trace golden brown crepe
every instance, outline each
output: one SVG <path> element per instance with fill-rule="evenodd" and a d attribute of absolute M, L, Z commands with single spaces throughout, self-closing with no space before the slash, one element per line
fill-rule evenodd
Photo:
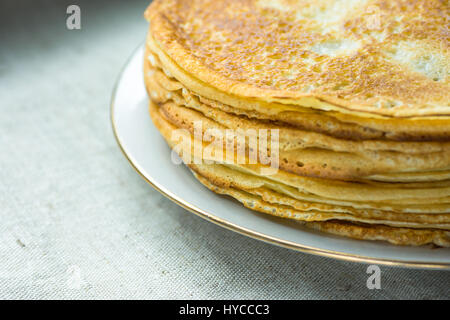
<path fill-rule="evenodd" d="M 155 125 L 172 148 L 182 157 L 199 181 L 214 192 L 231 196 L 251 209 L 300 222 L 317 230 L 364 240 L 382 240 L 401 245 L 421 245 L 431 243 L 440 246 L 450 246 L 450 113 L 449 56 L 447 31 L 448 3 L 436 0 L 411 1 L 243 0 L 218 1 L 206 0 L 155 0 L 144 13 L 150 23 L 144 60 L 144 79 L 150 99 L 150 114 Z M 263 145 L 264 156 L 251 163 L 252 142 L 264 142 L 266 130 L 279 143 Z M 246 131 L 244 140 L 226 134 L 230 132 Z M 216 158 L 228 152 L 229 141 L 233 142 L 231 157 Z M 211 131 L 215 130 L 209 141 L 198 141 Z M 246 152 L 243 158 L 236 154 L 240 148 Z M 200 163 L 191 155 L 201 154 Z M 179 139 L 190 142 L 180 146 Z M 276 157 L 276 170 L 271 167 Z"/>

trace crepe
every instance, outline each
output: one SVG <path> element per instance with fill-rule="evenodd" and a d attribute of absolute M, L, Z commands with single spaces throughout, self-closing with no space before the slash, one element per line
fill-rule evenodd
<path fill-rule="evenodd" d="M 195 121 L 201 121 L 203 132 L 213 127 L 221 131 L 224 137 L 226 129 L 241 130 L 279 129 L 280 167 L 285 170 L 304 175 L 329 178 L 354 179 L 374 175 L 379 176 L 378 180 L 395 181 L 393 177 L 385 177 L 384 175 L 393 173 L 398 177 L 396 181 L 404 181 L 425 180 L 424 176 L 436 180 L 443 180 L 447 179 L 450 166 L 450 144 L 442 142 L 403 142 L 368 140 L 364 141 L 354 141 L 334 138 L 318 133 L 309 132 L 278 123 L 265 122 L 258 119 L 252 119 L 228 113 L 201 102 L 186 91 L 180 83 L 175 80 L 167 78 L 162 71 L 150 66 L 146 60 L 145 75 L 150 94 L 155 101 L 162 103 L 167 117 L 178 126 L 187 129 L 193 133 Z M 401 177 L 399 168 L 404 168 L 405 172 Z M 254 137 L 258 138 L 257 130 Z"/>
<path fill-rule="evenodd" d="M 150 114 L 154 124 L 172 149 L 186 164 L 201 183 L 216 193 L 229 195 L 251 209 L 294 221 L 323 232 L 364 240 L 381 240 L 400 245 L 425 245 L 450 246 L 450 116 L 449 53 L 445 27 L 448 16 L 448 3 L 436 0 L 411 2 L 402 0 L 385 1 L 235 0 L 226 1 L 194 0 L 188 3 L 180 0 L 155 0 L 144 13 L 150 23 L 144 58 L 144 79 L 150 100 Z"/>
<path fill-rule="evenodd" d="M 304 194 L 309 200 L 295 198 L 297 195 L 295 190 L 286 186 L 276 191 L 266 186 L 260 177 L 247 175 L 237 170 L 229 168 L 221 164 L 207 164 L 197 165 L 189 162 L 188 166 L 194 171 L 197 178 L 210 189 L 218 193 L 227 194 L 240 201 L 248 208 L 284 218 L 293 219 L 301 222 L 308 226 L 316 228 L 336 234 L 342 234 L 359 239 L 369 239 L 384 240 L 397 244 L 420 245 L 430 243 L 442 246 L 450 246 L 450 215 L 446 213 L 417 213 L 393 211 L 389 202 L 380 203 L 377 209 L 370 208 L 371 202 L 366 202 L 360 206 L 356 203 L 347 202 L 343 205 L 331 204 L 327 204 L 325 199 Z M 171 146 L 176 142 L 170 140 L 170 132 L 174 132 L 171 123 L 166 120 L 160 110 L 155 104 L 151 104 L 150 109 L 153 121 Z M 278 192 L 287 192 L 294 196 L 284 195 Z M 430 205 L 425 205 L 420 208 L 433 207 Z M 448 204 L 443 212 L 448 212 Z M 393 206 L 397 210 L 402 207 Z M 325 203 L 315 202 L 325 200 Z M 313 191 L 314 187 L 308 190 Z M 450 202 L 450 198 L 445 201 Z"/>
<path fill-rule="evenodd" d="M 421 1 L 423 10 L 422 17 L 428 24 L 420 26 L 411 22 L 417 14 L 415 5 L 406 6 L 404 1 L 391 1 L 390 5 L 380 4 L 380 24 L 387 29 L 369 32 L 362 27 L 352 32 L 341 26 L 354 25 L 354 12 L 349 13 L 347 9 L 356 6 L 346 5 L 344 1 L 321 1 L 310 3 L 306 1 L 264 1 L 290 10 L 267 10 L 261 1 L 222 1 L 214 2 L 199 0 L 189 4 L 174 0 L 153 2 L 145 14 L 152 22 L 147 43 L 162 62 L 167 70 L 189 88 L 202 96 L 242 109 L 251 109 L 266 113 L 302 110 L 324 111 L 344 121 L 389 129 L 383 131 L 395 138 L 418 139 L 437 138 L 443 140 L 449 140 L 449 126 L 448 39 L 441 37 L 445 32 L 445 15 L 438 15 L 433 12 L 446 12 L 446 5 L 439 1 Z M 336 6 L 343 5 L 348 16 L 340 14 L 332 33 L 314 31 L 314 26 L 319 22 L 313 19 L 292 20 L 291 14 L 300 14 L 294 8 L 322 7 L 325 11 Z M 354 39 L 362 44 L 353 50 L 325 50 L 330 46 L 338 46 L 342 39 Z M 293 61 L 271 58 L 272 54 L 292 56 Z M 391 52 L 406 57 L 400 61 L 388 59 Z M 316 53 L 312 43 L 324 44 L 323 53 Z M 355 12 L 368 10 L 369 5 L 364 5 Z M 222 18 L 209 12 L 218 9 Z M 280 29 L 276 23 L 282 23 L 288 30 Z M 419 65 L 430 73 L 418 72 Z M 295 77 L 291 80 L 286 72 L 295 73 Z M 355 75 L 365 75 L 354 82 Z M 250 54 L 248 50 L 251 44 L 254 51 Z M 282 84 L 287 81 L 292 84 L 287 87 Z M 405 6 L 405 13 L 398 13 Z M 397 32 L 391 29 L 395 24 Z M 239 24 L 239 30 L 233 29 Z M 260 40 L 253 43 L 253 38 Z"/>
<path fill-rule="evenodd" d="M 337 181 L 332 182 L 328 180 L 298 176 L 281 170 L 270 176 L 261 176 L 257 173 L 262 170 L 260 165 L 251 165 L 222 162 L 221 164 L 203 164 L 207 161 L 214 162 L 214 158 L 208 158 L 204 154 L 203 161 L 200 165 L 196 165 L 197 171 L 201 170 L 203 176 L 208 176 L 211 180 L 215 177 L 220 177 L 220 184 L 234 185 L 246 189 L 254 189 L 262 187 L 267 187 L 303 201 L 310 201 L 335 205 L 350 206 L 361 209 L 368 208 L 396 212 L 421 213 L 425 212 L 438 213 L 447 213 L 450 209 L 449 187 L 444 185 L 433 188 L 424 188 L 416 184 L 397 184 L 375 183 L 367 184 Z M 162 109 L 152 103 L 150 109 L 153 121 L 163 136 L 172 147 L 179 142 L 172 135 L 176 127 L 167 120 Z M 195 160 L 183 157 L 187 150 L 191 156 L 197 152 L 183 148 L 177 150 L 186 162 L 190 164 L 195 164 Z M 186 132 L 187 139 L 193 141 L 194 137 Z M 196 143 L 190 143 L 188 149 Z M 203 143 L 202 148 L 206 148 L 206 143 Z M 404 204 L 408 204 L 405 208 Z"/>
<path fill-rule="evenodd" d="M 394 228 L 382 225 L 371 225 L 359 224 L 330 220 L 331 221 L 308 222 L 298 221 L 306 226 L 320 231 L 361 240 L 371 240 L 386 241 L 396 245 L 406 245 L 417 246 L 431 244 L 443 247 L 450 247 L 450 232 L 438 230 L 426 229 Z M 270 204 L 258 198 L 232 188 L 224 188 L 218 187 L 212 184 L 206 179 L 196 174 L 199 181 L 214 192 L 228 195 L 238 200 L 250 209 L 282 217 L 285 213 L 283 209 L 276 205 Z"/>
<path fill-rule="evenodd" d="M 351 141 L 329 137 L 325 135 L 298 130 L 285 125 L 268 123 L 227 113 L 200 102 L 186 92 L 180 83 L 169 79 L 158 70 L 147 65 L 145 76 L 152 98 L 160 103 L 164 103 L 163 107 L 167 116 L 180 126 L 189 130 L 193 133 L 195 121 L 202 121 L 204 132 L 208 128 L 214 127 L 223 132 L 227 129 L 272 129 L 276 128 L 280 130 L 281 168 L 300 174 L 323 177 L 337 177 L 343 179 L 349 179 L 373 175 L 379 180 L 394 181 L 402 181 L 447 180 L 449 175 L 446 169 L 450 164 L 449 144 L 440 142 L 430 143 L 416 142 L 370 141 Z M 162 87 L 160 81 L 171 82 L 165 86 L 170 87 L 172 91 Z M 379 173 L 386 173 L 394 171 L 396 179 Z M 404 167 L 407 171 L 403 175 L 399 172 L 398 167 Z M 422 162 L 423 167 L 415 167 L 414 162 Z M 432 169 L 437 171 L 426 173 L 425 169 Z M 440 159 L 444 162 L 440 165 L 436 164 Z M 411 159 L 410 154 L 416 154 Z M 182 108 L 185 106 L 193 110 Z M 172 100 L 174 103 L 165 103 Z M 325 164 L 322 159 L 327 159 Z M 300 161 L 303 165 L 299 166 Z M 401 166 L 407 164 L 407 167 Z"/>

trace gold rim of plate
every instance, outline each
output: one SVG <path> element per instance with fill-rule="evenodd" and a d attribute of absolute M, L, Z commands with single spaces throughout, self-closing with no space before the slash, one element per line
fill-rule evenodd
<path fill-rule="evenodd" d="M 163 195 L 180 206 L 202 218 L 225 228 L 249 237 L 286 248 L 302 252 L 346 261 L 394 266 L 401 267 L 431 269 L 446 269 L 450 270 L 450 263 L 439 263 L 419 261 L 405 261 L 377 258 L 317 248 L 282 239 L 257 232 L 235 224 L 220 218 L 211 213 L 199 208 L 185 200 L 178 197 L 168 190 L 154 182 L 151 177 L 147 177 L 138 167 L 135 162 L 127 152 L 120 139 L 117 130 L 114 115 L 115 100 L 116 92 L 124 71 L 131 60 L 142 47 L 142 42 L 132 53 L 121 69 L 118 77 L 115 82 L 112 93 L 110 105 L 110 116 L 114 137 L 121 151 L 132 167 L 146 182 Z M 149 125 L 153 125 L 152 124 L 149 117 Z"/>

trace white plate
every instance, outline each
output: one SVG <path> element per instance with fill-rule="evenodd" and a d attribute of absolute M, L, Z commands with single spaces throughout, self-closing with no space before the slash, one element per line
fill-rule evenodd
<path fill-rule="evenodd" d="M 196 180 L 185 166 L 173 164 L 170 158 L 170 149 L 153 125 L 148 112 L 148 100 L 143 81 L 142 63 L 143 59 L 143 48 L 139 47 L 126 64 L 118 80 L 112 96 L 111 109 L 111 116 L 114 133 L 118 143 L 124 154 L 139 174 L 154 187 L 170 199 L 192 212 L 214 223 L 254 238 L 300 251 L 347 260 L 381 264 L 428 268 L 450 268 L 450 249 L 432 249 L 428 247 L 400 247 L 381 242 L 359 241 L 325 234 L 302 228 L 297 223 L 271 217 L 266 214 L 250 211 L 233 199 L 217 195 L 207 189 Z"/>

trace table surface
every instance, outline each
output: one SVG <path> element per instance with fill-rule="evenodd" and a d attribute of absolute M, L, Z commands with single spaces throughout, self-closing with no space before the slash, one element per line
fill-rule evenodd
<path fill-rule="evenodd" d="M 404 298 L 419 299 L 450 298 L 450 272 L 381 267 L 381 290 L 368 290 L 367 285 L 367 265 L 340 261 L 305 254 L 274 246 L 242 236 L 203 220 L 169 201 L 143 181 L 123 157 L 113 137 L 109 115 L 109 105 L 112 88 L 122 66 L 135 47 L 144 41 L 147 25 L 142 15 L 148 1 L 77 1 L 81 9 L 81 30 L 67 30 L 66 25 L 66 8 L 71 3 L 63 1 L 3 1 L 0 5 L 0 108 L 0 298 L 63 299 L 132 299 L 333 299 L 346 298 L 395 299 Z"/>

